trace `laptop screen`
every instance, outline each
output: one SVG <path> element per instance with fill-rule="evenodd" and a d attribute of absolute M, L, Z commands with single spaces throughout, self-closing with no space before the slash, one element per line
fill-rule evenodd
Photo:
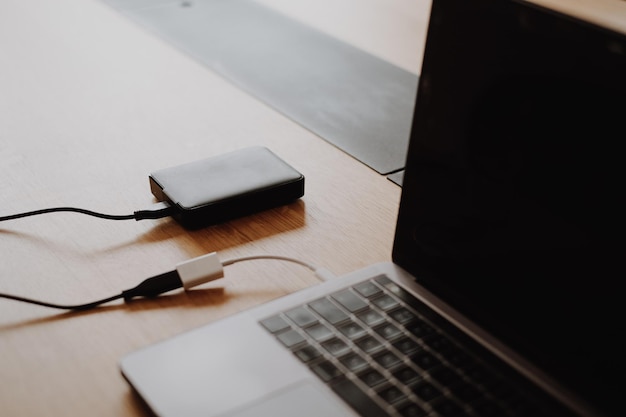
<path fill-rule="evenodd" d="M 617 404 L 626 389 L 624 385 L 626 345 L 621 341 L 626 329 L 621 289 L 624 278 L 625 230 L 623 141 L 626 137 L 626 36 L 522 2 L 478 0 L 434 0 L 417 98 L 393 256 L 395 262 L 416 275 L 421 284 L 545 370 L 581 398 L 600 407 L 609 414 L 623 408 Z"/>

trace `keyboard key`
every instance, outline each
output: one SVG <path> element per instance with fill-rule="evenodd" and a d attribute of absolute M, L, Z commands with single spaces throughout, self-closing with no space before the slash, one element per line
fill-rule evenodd
<path fill-rule="evenodd" d="M 380 284 L 390 292 L 397 296 L 404 301 L 409 304 L 413 302 L 420 302 L 415 297 L 405 290 L 400 287 L 394 282 L 387 278 L 386 279 L 378 280 L 376 281 Z"/>
<path fill-rule="evenodd" d="M 379 326 L 374 329 L 378 334 L 387 340 L 391 340 L 398 337 L 402 335 L 402 331 L 392 324 L 387 322 Z"/>
<path fill-rule="evenodd" d="M 341 325 L 338 328 L 338 330 L 347 337 L 352 340 L 354 340 L 363 336 L 368 333 L 360 325 L 352 321 Z"/>
<path fill-rule="evenodd" d="M 300 327 L 305 327 L 313 324 L 318 322 L 317 317 L 307 309 L 304 307 L 297 307 L 286 312 L 285 314 Z"/>
<path fill-rule="evenodd" d="M 386 349 L 385 351 L 373 355 L 373 359 L 379 364 L 386 369 L 389 369 L 401 363 L 401 361 L 396 355 Z"/>
<path fill-rule="evenodd" d="M 440 360 L 432 354 L 426 351 L 421 351 L 411 356 L 411 361 L 419 367 L 424 370 L 428 370 L 433 368 L 441 364 Z"/>
<path fill-rule="evenodd" d="M 317 341 L 322 341 L 328 339 L 334 335 L 333 331 L 324 325 L 319 323 L 305 329 L 306 333 L 310 335 L 314 339 Z"/>
<path fill-rule="evenodd" d="M 357 346 L 367 353 L 371 353 L 378 350 L 382 347 L 382 343 L 372 336 L 368 336 L 364 338 L 357 341 L 356 344 Z"/>
<path fill-rule="evenodd" d="M 382 294 L 382 289 L 372 282 L 371 281 L 367 281 L 356 285 L 353 288 L 360 294 L 366 298 L 371 298 L 378 295 Z"/>
<path fill-rule="evenodd" d="M 334 338 L 329 340 L 322 343 L 321 345 L 332 355 L 336 357 L 343 355 L 349 351 L 349 348 L 347 344 L 338 338 Z"/>
<path fill-rule="evenodd" d="M 331 384 L 331 388 L 350 406 L 362 417 L 378 417 L 386 415 L 386 414 L 380 407 L 353 382 L 348 379 L 342 379 L 335 383 Z"/>
<path fill-rule="evenodd" d="M 384 311 L 386 311 L 390 310 L 399 306 L 399 304 L 397 300 L 389 295 L 386 294 L 382 296 L 374 299 L 373 298 L 372 303 L 374 304 L 379 308 Z"/>
<path fill-rule="evenodd" d="M 372 279 L 382 286 L 386 286 L 389 284 L 393 284 L 393 280 L 392 282 L 391 279 L 384 275 L 382 275 L 380 276 Z"/>
<path fill-rule="evenodd" d="M 315 347 L 308 345 L 304 347 L 293 352 L 302 362 L 309 362 L 321 356 L 321 354 Z"/>
<path fill-rule="evenodd" d="M 412 392 L 420 398 L 426 402 L 431 401 L 436 398 L 442 395 L 441 391 L 433 385 L 427 381 L 423 380 L 414 384 L 410 387 Z"/>
<path fill-rule="evenodd" d="M 260 322 L 269 332 L 273 333 L 277 333 L 290 327 L 289 323 L 278 315 L 265 319 Z"/>
<path fill-rule="evenodd" d="M 452 352 L 457 346 L 446 336 L 433 332 L 433 333 L 422 338 L 422 341 L 434 351 L 440 353 L 445 353 Z M 406 328 L 413 333 L 412 329 Z"/>
<path fill-rule="evenodd" d="M 296 331 L 291 329 L 282 333 L 278 334 L 277 338 L 287 347 L 290 348 L 304 342 L 305 338 L 300 334 Z"/>
<path fill-rule="evenodd" d="M 408 304 L 413 306 L 417 303 L 421 304 L 418 299 L 392 281 L 387 277 L 382 277 L 378 279 L 375 279 L 377 283 L 384 287 L 390 292 Z"/>
<path fill-rule="evenodd" d="M 404 365 L 394 371 L 393 372 L 394 377 L 404 384 L 407 385 L 412 382 L 416 382 L 419 378 L 418 372 L 406 365 Z"/>
<path fill-rule="evenodd" d="M 368 308 L 368 309 L 357 314 L 357 317 L 364 323 L 368 326 L 372 327 L 385 321 L 383 316 L 376 311 Z"/>
<path fill-rule="evenodd" d="M 341 371 L 334 365 L 330 362 L 324 361 L 311 366 L 311 370 L 324 382 L 328 382 L 342 375 Z"/>
<path fill-rule="evenodd" d="M 417 320 L 417 316 L 412 312 L 404 307 L 395 310 L 388 313 L 388 315 L 401 324 L 405 324 L 415 320 Z"/>
<path fill-rule="evenodd" d="M 392 385 L 382 388 L 378 390 L 378 395 L 389 404 L 393 404 L 401 401 L 406 399 L 406 396 L 399 388 Z"/>
<path fill-rule="evenodd" d="M 386 381 L 384 377 L 380 372 L 370 367 L 369 369 L 359 374 L 358 376 L 367 386 L 373 387 Z"/>
<path fill-rule="evenodd" d="M 435 331 L 432 326 L 425 322 L 426 321 L 418 320 L 406 325 L 406 329 L 416 337 L 420 339 L 435 333 Z"/>
<path fill-rule="evenodd" d="M 354 292 L 349 289 L 347 289 L 332 294 L 332 298 L 334 299 L 349 311 L 354 313 L 367 307 L 367 303 Z"/>
<path fill-rule="evenodd" d="M 322 317 L 330 323 L 334 325 L 348 319 L 348 315 L 328 299 L 327 298 L 323 298 L 309 303 L 309 307 L 310 307 Z"/>
<path fill-rule="evenodd" d="M 427 413 L 418 405 L 414 403 L 401 404 L 403 405 L 398 406 L 397 410 L 399 414 L 403 417 L 424 417 Z"/>
<path fill-rule="evenodd" d="M 353 372 L 357 372 L 358 370 L 362 369 L 368 365 L 367 361 L 357 354 L 355 353 L 351 353 L 347 355 L 340 358 L 340 362 L 349 370 Z"/>
<path fill-rule="evenodd" d="M 399 351 L 404 354 L 410 354 L 416 352 L 422 347 L 413 340 L 406 336 L 402 336 L 401 338 L 393 343 L 393 346 Z"/>

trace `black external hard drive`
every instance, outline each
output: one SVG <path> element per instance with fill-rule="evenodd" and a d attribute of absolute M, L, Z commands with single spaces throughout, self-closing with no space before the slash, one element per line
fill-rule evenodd
<path fill-rule="evenodd" d="M 157 200 L 166 202 L 176 207 L 176 212 L 172 216 L 186 229 L 197 229 L 289 203 L 304 195 L 304 176 L 268 149 L 259 146 L 246 148 L 201 160 L 153 172 L 149 177 L 151 190 Z"/>

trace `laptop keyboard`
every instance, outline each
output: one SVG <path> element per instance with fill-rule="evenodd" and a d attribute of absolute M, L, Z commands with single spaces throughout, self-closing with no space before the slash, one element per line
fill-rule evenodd
<path fill-rule="evenodd" d="M 460 347 L 456 341 L 420 313 L 424 304 L 383 275 L 379 276 L 265 319 L 259 322 L 361 416 L 431 416 L 452 417 L 475 416 L 543 416 L 542 412 L 527 398 L 479 359 Z"/>

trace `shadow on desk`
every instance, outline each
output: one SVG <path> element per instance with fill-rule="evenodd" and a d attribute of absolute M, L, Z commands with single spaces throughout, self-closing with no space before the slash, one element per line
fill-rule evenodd
<path fill-rule="evenodd" d="M 171 218 L 162 220 L 147 232 L 139 236 L 135 239 L 103 250 L 103 252 L 109 252 L 125 248 L 132 245 L 153 243 L 173 239 L 186 239 L 187 243 L 190 237 L 201 248 L 200 253 L 215 252 L 245 244 L 304 227 L 306 215 L 304 201 L 299 200 L 290 204 L 224 223 L 211 226 L 198 230 L 186 230 Z"/>
<path fill-rule="evenodd" d="M 126 396 L 126 402 L 130 405 L 128 406 L 135 410 L 135 414 L 144 416 L 149 417 L 158 417 L 150 408 L 140 395 L 133 389 L 130 387 Z"/>

